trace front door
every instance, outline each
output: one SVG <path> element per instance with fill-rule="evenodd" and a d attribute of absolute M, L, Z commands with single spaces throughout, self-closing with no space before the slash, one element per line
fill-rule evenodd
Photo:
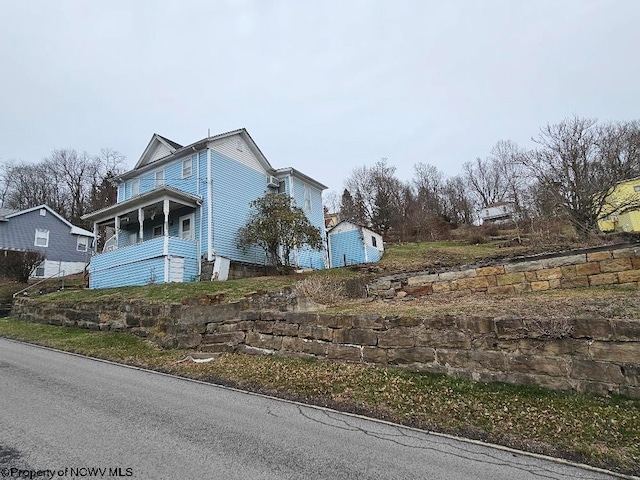
<path fill-rule="evenodd" d="M 192 214 L 181 216 L 179 220 L 179 234 L 180 238 L 188 240 L 194 240 L 194 229 L 195 225 L 194 224 L 195 216 L 192 212 Z"/>

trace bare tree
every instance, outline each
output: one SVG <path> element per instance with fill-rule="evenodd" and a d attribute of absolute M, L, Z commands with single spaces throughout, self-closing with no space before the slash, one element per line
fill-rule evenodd
<path fill-rule="evenodd" d="M 46 204 L 74 223 L 81 224 L 80 218 L 85 212 L 106 206 L 116 202 L 114 177 L 119 173 L 124 157 L 114 150 L 103 148 L 98 156 L 92 156 L 85 152 L 81 154 L 71 149 L 55 150 L 48 156 L 38 163 L 10 162 L 0 166 L 0 185 L 2 189 L 2 205 L 7 208 L 24 209 L 42 204 Z"/>
<path fill-rule="evenodd" d="M 445 203 L 445 217 L 448 222 L 454 225 L 467 224 L 473 224 L 475 217 L 474 203 L 468 191 L 467 185 L 460 174 L 447 179 L 443 192 Z"/>
<path fill-rule="evenodd" d="M 584 238 L 596 229 L 597 221 L 607 214 L 615 213 L 640 206 L 636 197 L 611 205 L 607 200 L 619 182 L 640 175 L 640 158 L 638 154 L 640 146 L 640 125 L 636 122 L 606 124 L 598 126 L 595 119 L 572 117 L 554 125 L 547 125 L 534 140 L 539 147 L 522 158 L 522 162 L 537 181 L 547 199 L 552 199 L 574 227 L 580 237 Z"/>

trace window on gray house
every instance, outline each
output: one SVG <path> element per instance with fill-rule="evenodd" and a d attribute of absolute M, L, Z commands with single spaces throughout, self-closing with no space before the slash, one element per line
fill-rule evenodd
<path fill-rule="evenodd" d="M 371 237 L 372 245 L 373 247 L 377 247 L 377 240 L 375 236 L 373 236 Z"/>
<path fill-rule="evenodd" d="M 35 234 L 35 238 L 34 245 L 40 247 L 48 247 L 49 237 L 49 230 L 45 229 L 41 229 L 37 228 Z"/>
<path fill-rule="evenodd" d="M 83 252 L 87 252 L 88 248 L 88 237 L 78 236 L 77 239 L 77 251 Z"/>

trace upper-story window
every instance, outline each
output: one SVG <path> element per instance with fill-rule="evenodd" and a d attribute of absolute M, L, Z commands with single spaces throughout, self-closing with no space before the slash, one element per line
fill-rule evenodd
<path fill-rule="evenodd" d="M 634 187 L 634 191 L 636 192 L 640 192 L 640 185 L 635 185 Z"/>
<path fill-rule="evenodd" d="M 377 241 L 376 237 L 372 235 L 371 237 L 372 245 L 373 247 L 377 247 Z"/>
<path fill-rule="evenodd" d="M 83 236 L 78 236 L 77 239 L 77 251 L 83 252 L 87 252 L 88 248 L 88 238 Z"/>
<path fill-rule="evenodd" d="M 140 180 L 138 179 L 133 179 L 131 183 L 131 196 L 133 197 L 139 195 L 140 191 Z"/>
<path fill-rule="evenodd" d="M 157 187 L 161 186 L 165 184 L 164 170 L 159 170 L 155 172 L 155 187 Z"/>
<path fill-rule="evenodd" d="M 236 138 L 236 149 L 241 152 L 243 151 L 243 144 L 242 140 L 238 138 L 237 140 Z"/>
<path fill-rule="evenodd" d="M 192 176 L 193 164 L 193 162 L 191 158 L 188 159 L 183 161 L 182 164 L 182 178 L 188 178 Z"/>
<path fill-rule="evenodd" d="M 48 247 L 49 237 L 49 231 L 50 230 L 37 228 L 35 232 L 35 238 L 34 245 L 40 247 Z"/>
<path fill-rule="evenodd" d="M 306 185 L 304 185 L 304 209 L 307 211 L 311 212 L 312 210 L 312 204 L 311 193 L 310 188 Z"/>

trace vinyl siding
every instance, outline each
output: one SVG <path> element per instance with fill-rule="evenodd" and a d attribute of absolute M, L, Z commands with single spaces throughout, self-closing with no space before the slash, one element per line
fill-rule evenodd
<path fill-rule="evenodd" d="M 130 285 L 145 285 L 151 283 L 162 283 L 164 279 L 165 258 L 163 254 L 164 248 L 164 238 L 158 238 L 135 245 L 123 247 L 114 251 L 95 256 L 92 260 L 89 268 L 90 276 L 90 288 L 109 288 Z M 198 270 L 197 246 L 195 242 L 174 238 L 169 238 L 168 255 L 184 258 L 184 276 L 183 281 L 192 281 L 196 279 Z"/>
<path fill-rule="evenodd" d="M 332 268 L 344 266 L 346 257 L 346 264 L 349 265 L 360 263 L 370 263 L 380 261 L 384 248 L 382 236 L 368 229 L 349 222 L 342 222 L 328 233 L 328 240 L 330 244 L 331 264 Z M 374 236 L 376 239 L 376 245 L 374 248 L 372 240 Z"/>
<path fill-rule="evenodd" d="M 240 135 L 236 135 L 217 141 L 211 142 L 210 147 L 213 151 L 222 155 L 258 172 L 266 173 L 264 169 L 254 154 L 244 142 Z M 237 146 L 237 142 L 242 143 L 242 150 L 238 150 Z"/>
<path fill-rule="evenodd" d="M 213 149 L 211 153 L 213 185 L 213 243 L 216 254 L 236 261 L 260 264 L 265 264 L 265 253 L 260 247 L 249 247 L 245 250 L 237 247 L 237 230 L 246 224 L 250 210 L 250 202 L 263 196 L 267 192 L 266 179 L 266 172 L 260 172 Z M 206 251 L 206 242 L 203 242 L 203 251 Z"/>
<path fill-rule="evenodd" d="M 329 237 L 331 257 L 331 265 L 333 268 L 362 263 L 365 261 L 362 234 L 357 228 L 349 231 L 344 231 L 337 233 L 330 233 Z"/>
<path fill-rule="evenodd" d="M 292 196 L 296 205 L 302 209 L 312 225 L 319 229 L 323 239 L 326 238 L 324 223 L 324 215 L 322 207 L 322 191 L 307 184 L 295 176 L 292 176 L 293 182 L 293 192 Z M 319 251 L 305 247 L 298 249 L 297 258 L 298 267 L 307 268 L 321 269 L 325 267 L 326 245 Z M 305 209 L 305 185 L 308 189 L 311 200 L 311 210 Z"/>
<path fill-rule="evenodd" d="M 156 142 L 156 144 L 151 152 L 149 152 L 149 158 L 148 163 L 150 163 L 165 157 L 171 154 L 171 150 L 167 146 L 160 142 Z"/>
<path fill-rule="evenodd" d="M 29 250 L 36 250 L 42 252 L 48 261 L 81 262 L 88 263 L 90 256 L 90 249 L 86 252 L 77 252 L 77 235 L 70 234 L 71 228 L 54 215 L 47 211 L 45 216 L 41 216 L 37 210 L 10 218 L 6 221 L 0 222 L 0 249 Z M 36 247 L 34 243 L 36 228 L 49 230 L 49 241 L 47 247 Z"/>

